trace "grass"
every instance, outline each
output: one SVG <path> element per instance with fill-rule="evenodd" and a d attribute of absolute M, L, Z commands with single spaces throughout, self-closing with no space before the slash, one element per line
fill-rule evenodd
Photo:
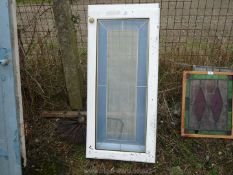
<path fill-rule="evenodd" d="M 39 4 L 46 3 L 50 3 L 53 1 L 51 0 L 16 0 L 16 3 L 19 4 L 28 4 L 26 3 L 31 4 Z"/>
<path fill-rule="evenodd" d="M 176 52 L 176 50 L 162 54 L 160 58 L 159 78 L 158 116 L 156 164 L 151 164 L 119 161 L 99 160 L 90 160 L 85 158 L 85 145 L 72 145 L 61 139 L 56 133 L 56 127 L 58 120 L 41 119 L 38 114 L 43 110 L 70 110 L 65 85 L 63 73 L 62 64 L 59 58 L 58 49 L 56 44 L 48 44 L 48 48 L 42 41 L 38 47 L 34 47 L 32 51 L 33 55 L 28 55 L 25 59 L 25 64 L 22 68 L 21 72 L 22 76 L 22 85 L 24 106 L 26 129 L 26 136 L 28 165 L 24 170 L 24 174 L 33 175 L 45 175 L 70 174 L 77 175 L 86 173 L 87 174 L 105 173 L 112 174 L 138 174 L 145 173 L 166 175 L 172 172 L 172 168 L 177 167 L 186 175 L 192 174 L 205 175 L 228 174 L 233 173 L 232 167 L 233 159 L 233 145 L 230 140 L 218 139 L 198 139 L 184 138 L 180 136 L 180 114 L 175 111 L 175 106 L 179 105 L 181 98 L 181 87 L 182 71 L 191 69 L 190 65 L 207 65 L 228 67 L 232 67 L 233 63 L 233 54 L 230 52 L 226 53 L 224 47 L 220 44 L 215 44 L 214 48 L 210 48 L 211 54 L 205 57 L 191 56 L 193 53 L 188 49 L 184 52 Z M 86 70 L 86 48 L 80 49 L 81 64 L 85 73 Z M 188 48 L 190 47 L 190 43 L 188 43 Z"/>

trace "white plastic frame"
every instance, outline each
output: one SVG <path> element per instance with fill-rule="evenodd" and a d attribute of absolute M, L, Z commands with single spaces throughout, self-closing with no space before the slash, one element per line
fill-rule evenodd
<path fill-rule="evenodd" d="M 158 73 L 159 45 L 159 25 L 160 13 L 159 4 L 123 4 L 121 5 L 89 5 L 88 8 L 88 66 L 87 109 L 87 132 L 86 155 L 87 158 L 107 159 L 142 162 L 155 163 L 156 138 L 157 112 L 157 103 L 158 81 Z M 97 39 L 97 19 L 128 19 L 130 18 L 137 19 L 143 18 L 144 20 L 145 18 L 149 19 L 149 62 L 148 71 L 147 110 L 146 144 L 146 150 L 144 153 L 130 152 L 115 151 L 103 150 L 97 150 L 95 145 L 96 127 L 96 83 Z"/>

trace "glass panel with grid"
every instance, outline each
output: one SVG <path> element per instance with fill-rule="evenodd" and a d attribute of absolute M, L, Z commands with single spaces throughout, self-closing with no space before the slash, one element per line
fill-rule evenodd
<path fill-rule="evenodd" d="M 96 143 L 96 148 L 101 149 L 144 152 L 145 150 L 146 109 L 147 74 L 148 50 L 148 19 L 127 19 L 123 20 L 98 20 L 98 27 L 97 64 L 97 113 L 96 134 L 97 138 Z"/>

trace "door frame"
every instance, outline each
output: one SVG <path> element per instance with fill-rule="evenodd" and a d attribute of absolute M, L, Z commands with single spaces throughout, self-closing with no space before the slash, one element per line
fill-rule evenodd
<path fill-rule="evenodd" d="M 20 144 L 21 156 L 23 159 L 23 164 L 25 167 L 27 162 L 26 155 L 26 147 L 25 138 L 24 127 L 23 110 L 22 101 L 21 82 L 20 74 L 19 55 L 19 46 L 18 41 L 17 22 L 17 17 L 16 10 L 17 6 L 16 4 L 16 0 L 8 0 L 9 10 L 9 20 L 11 33 L 12 51 L 12 59 L 14 70 L 15 83 L 16 87 L 15 89 L 16 93 L 16 104 L 17 110 L 18 124 L 20 135 Z"/>
<path fill-rule="evenodd" d="M 119 5 L 88 5 L 88 66 L 87 107 L 87 133 L 86 154 L 86 158 L 108 159 L 143 162 L 154 163 L 155 161 L 156 142 L 157 108 L 158 81 L 159 37 L 159 33 L 160 13 L 159 4 L 123 4 Z M 142 153 L 136 152 L 111 151 L 109 150 L 96 150 L 96 142 L 96 97 L 97 93 L 96 90 L 96 86 L 97 52 L 97 19 L 128 19 L 130 18 L 137 19 L 143 18 L 149 19 L 149 38 L 148 36 L 149 44 L 149 56 L 148 73 L 147 78 L 148 78 L 147 101 L 147 117 L 146 138 L 146 151 Z"/>

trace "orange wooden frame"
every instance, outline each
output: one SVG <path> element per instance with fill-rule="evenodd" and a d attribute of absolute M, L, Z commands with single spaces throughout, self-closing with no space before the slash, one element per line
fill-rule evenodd
<path fill-rule="evenodd" d="M 191 134 L 185 133 L 185 103 L 186 103 L 185 99 L 186 93 L 187 75 L 194 74 L 212 75 L 232 75 L 233 77 L 233 72 L 216 72 L 198 71 L 185 71 L 183 72 L 182 89 L 182 106 L 181 123 L 181 136 L 187 137 L 198 138 L 218 138 L 233 139 L 233 111 L 232 114 L 232 122 L 231 135 L 216 135 L 198 134 Z M 232 104 L 232 110 L 233 108 L 233 102 Z M 233 97 L 232 98 L 233 100 Z"/>

